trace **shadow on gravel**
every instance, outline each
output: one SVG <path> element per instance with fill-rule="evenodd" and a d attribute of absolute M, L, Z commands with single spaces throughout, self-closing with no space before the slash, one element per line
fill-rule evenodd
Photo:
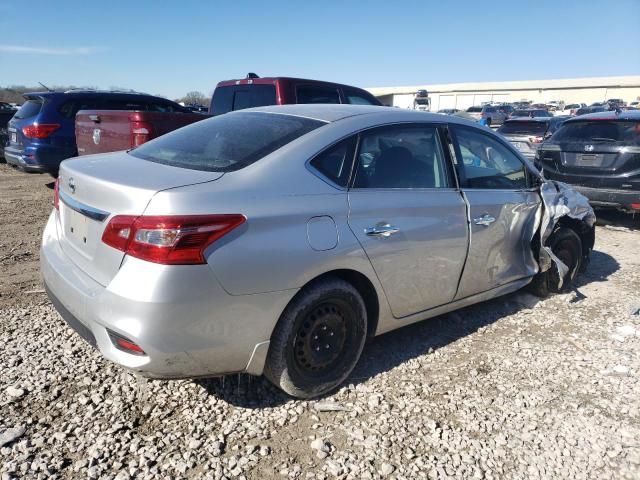
<path fill-rule="evenodd" d="M 586 271 L 578 276 L 575 282 L 575 285 L 577 289 L 590 283 L 606 281 L 609 276 L 618 270 L 620 266 L 617 260 L 611 256 L 603 252 L 595 250 L 591 253 L 589 266 Z"/>
<path fill-rule="evenodd" d="M 407 326 L 374 338 L 366 345 L 360 360 L 350 377 L 345 381 L 345 385 L 352 384 L 356 385 L 420 356 L 435 351 L 503 318 L 524 309 L 533 308 L 540 299 L 521 289 L 520 291 Z M 233 405 L 245 408 L 268 408 L 284 404 L 292 399 L 273 386 L 263 377 L 253 377 L 249 375 L 240 374 L 210 379 L 199 379 L 194 381 L 205 389 L 206 394 L 214 395 Z M 604 281 L 619 268 L 618 262 L 608 254 L 598 251 L 593 251 L 588 271 L 579 276 L 574 290 L 576 302 L 586 298 L 578 289 L 590 283 Z"/>

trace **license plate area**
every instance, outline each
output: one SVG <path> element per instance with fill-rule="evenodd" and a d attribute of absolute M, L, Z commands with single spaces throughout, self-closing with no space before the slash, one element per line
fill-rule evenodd
<path fill-rule="evenodd" d="M 599 154 L 576 154 L 576 166 L 594 167 L 598 167 L 602 165 L 603 159 L 603 155 Z"/>
<path fill-rule="evenodd" d="M 17 143 L 17 133 L 13 132 L 11 132 L 10 135 L 10 141 L 13 143 Z"/>
<path fill-rule="evenodd" d="M 83 246 L 87 244 L 87 240 L 89 228 L 89 219 L 84 215 L 66 207 L 67 218 L 65 224 L 65 236 L 73 243 L 79 246 Z"/>

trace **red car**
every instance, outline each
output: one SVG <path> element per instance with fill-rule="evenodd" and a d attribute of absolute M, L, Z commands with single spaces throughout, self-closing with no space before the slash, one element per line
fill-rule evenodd
<path fill-rule="evenodd" d="M 209 111 L 210 115 L 218 115 L 232 111 L 259 106 L 293 104 L 337 104 L 382 105 L 378 99 L 365 90 L 356 87 L 323 81 L 286 77 L 269 77 L 261 78 L 250 72 L 245 79 L 229 80 L 218 83 L 212 97 Z"/>

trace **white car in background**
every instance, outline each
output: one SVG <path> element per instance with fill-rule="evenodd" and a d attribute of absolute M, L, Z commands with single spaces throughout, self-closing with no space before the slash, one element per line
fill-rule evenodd
<path fill-rule="evenodd" d="M 559 116 L 568 115 L 575 116 L 578 109 L 588 106 L 584 103 L 573 103 L 567 104 L 562 106 L 562 108 L 558 108 L 553 112 L 554 116 Z"/>

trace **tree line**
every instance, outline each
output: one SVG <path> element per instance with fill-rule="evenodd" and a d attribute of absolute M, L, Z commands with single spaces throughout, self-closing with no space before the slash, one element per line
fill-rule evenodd
<path fill-rule="evenodd" d="M 24 101 L 23 94 L 33 92 L 41 92 L 47 90 L 42 86 L 11 85 L 11 86 L 0 87 L 0 101 L 4 102 L 22 104 Z M 211 98 L 198 91 L 191 91 L 182 97 L 173 100 L 179 103 L 183 103 L 186 105 L 208 105 Z M 93 86 L 56 85 L 55 85 L 48 87 L 52 90 L 59 91 L 65 91 L 78 88 L 97 89 L 97 87 Z M 112 86 L 109 90 L 129 90 L 121 87 Z M 163 95 L 155 95 L 157 96 L 164 97 Z"/>

